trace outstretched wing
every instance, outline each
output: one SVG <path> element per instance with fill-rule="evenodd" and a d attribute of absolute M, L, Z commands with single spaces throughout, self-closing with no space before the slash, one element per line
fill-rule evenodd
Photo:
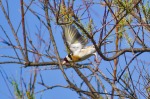
<path fill-rule="evenodd" d="M 87 39 L 84 38 L 79 32 L 76 28 L 75 26 L 71 25 L 63 25 L 62 28 L 63 28 L 63 32 L 65 36 L 65 38 L 70 49 L 73 53 L 77 51 L 80 51 L 87 43 Z"/>

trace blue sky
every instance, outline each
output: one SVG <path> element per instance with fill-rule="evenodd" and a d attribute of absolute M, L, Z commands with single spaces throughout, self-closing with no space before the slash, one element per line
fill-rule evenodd
<path fill-rule="evenodd" d="M 29 34 L 29 38 L 33 40 L 33 44 L 38 48 L 39 45 L 38 38 L 35 34 L 41 35 L 48 45 L 49 43 L 50 45 L 49 34 L 46 28 L 39 21 L 33 14 L 28 11 L 25 17 L 26 26 L 26 30 Z M 38 68 L 42 71 L 38 71 L 37 82 L 41 82 L 40 75 L 41 74 L 46 85 L 47 85 L 51 86 L 56 84 L 67 85 L 66 81 L 64 79 L 60 70 L 43 70 L 49 68 L 50 66 L 46 67 L 40 67 Z M 44 91 L 46 92 L 36 94 L 36 99 L 47 99 L 79 99 L 79 97 L 76 92 L 73 91 L 68 89 L 60 88 L 54 88 L 56 89 Z M 18 27 L 21 20 L 20 1 L 18 0 L 9 0 L 9 14 L 10 18 L 15 30 L 16 31 Z M 14 78 L 19 84 L 20 82 L 20 73 L 22 65 L 10 64 L 3 64 L 5 65 L 0 65 L 7 74 L 9 76 L 8 80 Z M 67 54 L 63 43 L 62 36 L 61 38 L 62 31 L 60 27 L 54 23 L 53 23 L 52 27 L 54 35 L 61 58 L 65 57 L 66 53 Z M 91 8 L 91 9 L 93 13 L 94 20 L 92 21 L 96 24 L 94 25 L 100 26 L 102 20 L 103 14 L 101 14 L 104 10 L 101 6 L 97 5 Z M 0 74 L 0 79 L 2 80 L 0 83 L 0 97 L 3 99 L 12 99 L 12 98 L 9 92 L 6 84 L 4 80 Z M 0 14 L 0 25 L 4 28 L 14 44 L 15 45 L 16 43 L 11 30 L 3 14 Z M 111 73 L 112 71 L 110 63 L 113 64 L 113 62 L 109 62 L 102 60 L 102 64 L 98 67 L 109 77 L 112 78 L 108 71 L 108 69 Z M 77 82 L 76 83 L 78 86 L 82 82 L 73 69 L 69 69 L 65 70 L 70 80 Z M 13 50 L 9 47 L 6 45 L 2 43 L 0 43 L 0 55 L 7 55 L 14 56 L 15 54 Z M 25 82 L 29 83 L 30 75 L 34 72 L 35 68 L 31 67 L 27 68 L 22 68 L 23 74 L 22 74 L 24 78 Z M 142 54 L 139 58 L 140 58 L 144 61 L 149 62 L 149 53 L 144 53 L 146 54 Z M 44 12 L 38 7 L 34 5 L 30 7 L 37 12 L 43 15 L 44 15 Z M 44 45 L 44 43 L 41 44 L 42 48 L 39 48 L 39 51 L 45 54 L 48 47 Z M 123 56 L 120 57 L 121 61 L 119 63 L 121 68 L 123 69 L 125 67 L 125 63 L 124 58 Z M 22 28 L 20 26 L 18 33 L 19 38 L 20 42 L 23 42 L 22 32 Z M 37 92 L 43 89 L 44 89 L 44 87 L 36 83 L 35 93 L 36 92 Z M 2 30 L 0 28 L 0 37 L 8 41 Z M 82 70 L 83 74 L 88 75 L 89 71 L 85 69 Z M 9 61 L 9 59 L 7 58 L 1 58 L 0 56 L 0 62 L 3 61 Z M 29 54 L 30 61 L 34 61 L 34 58 L 32 54 Z M 133 56 L 132 53 L 131 54 L 127 54 L 127 56 L 129 56 L 127 60 L 129 61 Z M 131 65 L 131 69 L 132 71 L 134 67 L 137 63 L 135 62 Z M 12 93 L 13 93 L 13 89 L 9 82 L 8 83 L 10 88 Z M 49 61 L 49 59 L 43 57 L 44 62 L 45 61 Z M 78 3 L 76 0 L 77 6 L 81 4 L 80 0 Z M 110 37 L 110 38 L 113 42 L 115 37 Z M 111 49 L 115 46 L 111 45 L 109 45 L 110 49 Z M 100 7 L 101 11 L 97 11 L 98 7 Z M 94 59 L 92 56 L 90 59 L 92 62 Z M 27 1 L 23 0 L 28 4 L 30 0 Z M 39 4 L 40 7 L 41 5 L 36 2 L 39 2 L 35 0 L 35 3 Z M 4 4 L 6 9 L 6 5 L 4 1 L 2 3 Z M 85 25 L 89 23 L 83 21 Z M 108 85 L 108 90 L 112 88 Z M 124 44 L 126 48 L 129 45 L 125 44 Z M 95 86 L 96 86 L 93 79 L 92 81 Z M 82 63 L 88 62 L 87 60 L 83 62 L 80 63 Z M 2 13 L 2 11 L 0 8 L 0 13 Z M 95 39 L 98 38 L 96 34 Z M 87 89 L 84 85 L 84 89 Z M 134 73 L 136 79 L 136 72 L 135 74 Z M 139 63 L 141 66 L 142 64 Z M 85 16 L 86 18 L 86 13 Z M 89 45 L 91 44 L 90 42 Z"/>
<path fill-rule="evenodd" d="M 39 34 L 39 30 L 41 29 L 41 34 L 48 45 L 49 43 L 49 37 L 47 29 L 42 25 L 40 28 L 40 24 L 41 24 L 37 18 L 33 16 L 30 12 L 29 12 L 28 11 L 25 17 L 26 27 L 27 32 L 31 32 L 29 34 L 29 38 L 32 39 L 33 43 L 38 48 L 39 45 L 37 36 L 34 34 Z M 55 99 L 64 99 L 62 98 L 68 99 L 72 98 L 74 99 L 78 99 L 78 95 L 74 91 L 66 89 L 60 88 L 54 88 L 56 89 L 46 91 L 38 94 L 36 94 L 36 99 L 40 99 L 42 96 L 42 99 L 46 99 L 50 98 Z M 42 76 L 45 83 L 46 84 L 50 86 L 57 84 L 67 85 L 66 81 L 64 81 L 64 79 L 60 70 L 43 70 L 38 73 L 37 82 L 41 82 L 39 74 L 40 72 Z M 10 18 L 15 30 L 16 31 L 18 27 L 21 20 L 20 1 L 16 0 L 11 0 L 7 3 L 9 3 L 9 14 Z M 6 64 L 4 65 L 0 65 L 5 71 L 9 77 L 9 80 L 13 78 L 18 82 L 16 83 L 20 83 L 20 74 L 21 66 L 23 65 L 10 64 Z M 61 32 L 60 27 L 55 25 L 54 29 L 52 30 L 56 33 L 55 34 L 56 43 L 59 44 L 58 47 L 59 52 L 61 52 L 60 56 L 63 58 L 66 54 L 61 35 L 62 31 Z M 3 99 L 11 99 L 13 98 L 10 94 L 5 82 L 1 75 L 0 78 L 2 80 L 0 83 L 0 97 Z M 12 34 L 12 32 L 3 14 L 1 14 L 0 23 L 6 31 L 14 45 L 16 44 L 15 40 Z M 2 43 L 0 43 L 0 55 L 7 55 L 14 56 L 15 54 L 13 50 L 9 47 L 6 45 Z M 32 72 L 33 72 L 35 68 L 30 67 L 28 68 L 22 68 L 23 74 L 22 74 L 24 78 L 25 82 L 29 83 L 30 76 Z M 20 26 L 18 33 L 20 42 L 23 42 L 22 31 L 21 27 Z M 35 6 L 31 6 L 34 10 L 41 14 L 45 14 L 42 11 L 42 10 Z M 36 84 L 36 87 L 35 92 L 37 92 L 45 88 L 38 84 Z M 41 45 L 44 46 L 40 49 L 39 50 L 44 53 L 46 53 L 45 50 L 47 50 L 47 46 L 46 48 L 44 44 Z M 1 35 L 0 33 L 0 37 L 8 41 L 1 29 L 0 28 Z M 75 77 L 75 74 L 73 73 L 74 71 L 70 69 L 70 70 L 65 71 L 69 74 L 72 72 Z M 9 82 L 8 83 L 12 93 L 14 92 L 13 88 Z M 9 59 L 5 58 L 0 58 L 1 61 L 9 61 Z M 32 62 L 33 59 L 33 55 L 30 54 L 30 57 L 29 57 Z M 44 57 L 44 61 L 49 61 L 49 59 L 45 58 Z M 39 69 L 44 69 L 49 67 L 43 67 Z M 6 6 L 5 2 L 1 2 L 5 5 L 5 9 L 6 7 Z M 75 80 L 78 80 L 78 78 L 74 77 Z M 2 11 L 0 8 L 0 13 L 2 13 Z M 30 0 L 26 2 L 27 4 Z M 71 76 L 72 75 L 68 76 L 71 77 Z"/>

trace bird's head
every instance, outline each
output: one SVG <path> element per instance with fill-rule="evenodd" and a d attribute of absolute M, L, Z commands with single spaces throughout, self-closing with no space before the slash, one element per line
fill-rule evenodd
<path fill-rule="evenodd" d="M 66 56 L 63 60 L 62 65 L 63 65 L 69 62 Z"/>
<path fill-rule="evenodd" d="M 62 64 L 64 65 L 65 64 L 73 61 L 73 57 L 71 56 L 74 54 L 70 53 L 72 54 L 68 54 L 63 60 Z"/>

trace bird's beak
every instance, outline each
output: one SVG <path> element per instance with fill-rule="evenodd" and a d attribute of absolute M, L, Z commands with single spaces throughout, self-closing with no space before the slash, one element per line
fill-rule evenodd
<path fill-rule="evenodd" d="M 63 65 L 67 62 L 65 61 L 63 61 L 62 64 Z"/>

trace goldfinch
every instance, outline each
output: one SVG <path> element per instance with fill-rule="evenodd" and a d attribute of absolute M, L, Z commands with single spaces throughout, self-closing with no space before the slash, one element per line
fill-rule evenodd
<path fill-rule="evenodd" d="M 90 46 L 86 46 L 85 48 L 85 46 L 88 42 L 88 40 L 84 38 L 85 37 L 81 35 L 74 25 L 63 25 L 62 27 L 65 39 L 68 46 L 71 52 L 71 53 L 66 56 L 63 61 L 62 64 L 73 62 L 77 62 L 82 61 L 88 58 L 93 55 L 95 55 L 95 59 L 97 59 L 96 49 L 95 49 L 94 45 Z"/>

